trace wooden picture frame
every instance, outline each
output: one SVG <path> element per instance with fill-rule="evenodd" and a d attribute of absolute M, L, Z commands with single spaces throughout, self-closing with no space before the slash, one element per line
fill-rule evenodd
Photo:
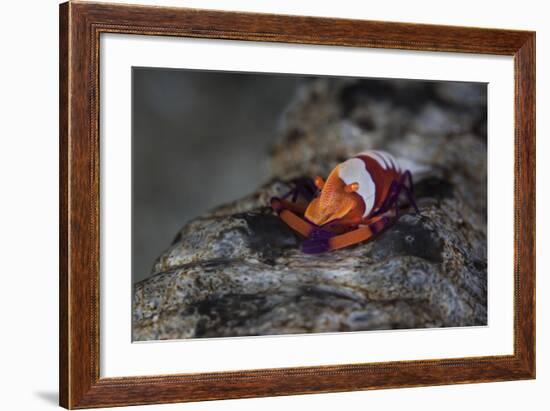
<path fill-rule="evenodd" d="M 83 408 L 329 392 L 528 379 L 535 378 L 535 32 L 306 17 L 212 11 L 191 9 L 70 2 L 60 5 L 60 330 L 60 404 L 67 408 Z M 515 76 L 515 130 L 514 347 L 514 355 L 325 366 L 169 375 L 149 377 L 100 378 L 99 361 L 100 343 L 99 332 L 99 54 L 101 33 L 123 33 L 127 34 L 263 41 L 445 52 L 476 53 L 513 56 Z"/>

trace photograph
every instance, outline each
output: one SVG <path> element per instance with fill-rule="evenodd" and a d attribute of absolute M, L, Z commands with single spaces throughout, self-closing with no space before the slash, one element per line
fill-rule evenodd
<path fill-rule="evenodd" d="M 132 66 L 132 342 L 143 341 L 356 332 L 453 327 L 488 326 L 487 237 L 487 83 L 383 78 L 363 78 L 277 73 L 212 71 Z"/>
<path fill-rule="evenodd" d="M 263 0 L 29 0 L 5 2 L 2 9 L 2 120 L 0 124 L 2 199 L 2 375 L 0 409 L 11 411 L 97 410 L 206 411 L 356 410 L 455 411 L 538 411 L 548 409 L 550 386 L 550 301 L 549 250 L 550 162 L 549 114 L 550 27 L 546 2 L 456 2 L 395 0 L 390 2 Z"/>

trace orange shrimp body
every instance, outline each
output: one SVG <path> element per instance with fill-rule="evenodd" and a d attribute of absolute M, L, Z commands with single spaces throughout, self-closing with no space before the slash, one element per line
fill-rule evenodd
<path fill-rule="evenodd" d="M 305 212 L 305 217 L 316 225 L 321 226 L 337 219 L 344 219 L 344 223 L 358 224 L 367 219 L 377 210 L 381 207 L 390 190 L 392 183 L 398 182 L 401 177 L 401 170 L 395 159 L 388 153 L 377 151 L 367 151 L 359 154 L 343 163 L 337 165 L 329 175 L 325 183 L 320 178 L 316 178 L 316 185 L 321 191 L 320 196 L 311 201 Z"/>
<path fill-rule="evenodd" d="M 410 171 L 403 171 L 393 156 L 387 152 L 373 150 L 360 153 L 335 167 L 325 181 L 320 177 L 315 177 L 314 184 L 320 192 L 306 204 L 275 198 L 271 201 L 273 208 L 290 227 L 307 238 L 302 248 L 304 252 L 315 253 L 342 248 L 368 239 L 382 230 L 398 217 L 398 197 L 404 191 L 413 207 L 418 211 L 413 196 L 412 177 Z M 390 210 L 395 213 L 394 219 L 389 218 Z"/>

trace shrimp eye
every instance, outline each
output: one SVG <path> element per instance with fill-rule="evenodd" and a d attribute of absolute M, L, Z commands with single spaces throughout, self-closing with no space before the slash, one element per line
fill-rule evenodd
<path fill-rule="evenodd" d="M 357 191 L 359 188 L 359 184 L 356 182 L 349 184 L 344 187 L 345 192 L 350 193 Z"/>
<path fill-rule="evenodd" d="M 317 188 L 321 190 L 323 187 L 325 183 L 325 182 L 322 177 L 318 176 L 317 176 L 314 181 L 315 184 Z"/>

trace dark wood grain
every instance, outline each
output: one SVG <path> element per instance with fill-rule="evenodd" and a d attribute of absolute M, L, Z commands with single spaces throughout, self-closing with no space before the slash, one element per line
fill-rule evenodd
<path fill-rule="evenodd" d="M 60 5 L 60 405 L 69 408 L 81 408 L 266 396 L 496 381 L 535 378 L 535 36 L 534 32 L 305 17 L 221 12 L 189 9 L 84 3 L 68 3 Z M 154 35 L 264 41 L 430 51 L 494 54 L 515 56 L 515 242 L 514 355 L 504 356 L 292 368 L 146 377 L 100 378 L 99 367 L 99 112 L 99 58 L 100 34 L 107 32 Z"/>
<path fill-rule="evenodd" d="M 59 342 L 60 346 L 59 365 L 59 384 L 60 388 L 59 397 L 60 404 L 69 404 L 68 390 L 69 382 L 68 341 L 69 337 L 68 320 L 69 295 L 68 280 L 68 217 L 69 213 L 68 202 L 68 133 L 69 129 L 68 118 L 69 99 L 68 94 L 68 73 L 69 69 L 68 62 L 68 3 L 60 5 L 59 28 L 60 34 L 59 43 L 59 150 L 59 239 L 59 302 L 60 306 L 59 321 Z"/>
<path fill-rule="evenodd" d="M 535 33 L 530 37 L 515 54 L 515 76 L 516 80 L 515 105 L 515 131 L 516 135 L 515 162 L 515 226 L 516 230 L 515 241 L 515 268 L 516 274 L 515 285 L 516 289 L 515 300 L 515 321 L 516 355 L 535 376 L 535 223 L 536 217 L 535 146 Z"/>

